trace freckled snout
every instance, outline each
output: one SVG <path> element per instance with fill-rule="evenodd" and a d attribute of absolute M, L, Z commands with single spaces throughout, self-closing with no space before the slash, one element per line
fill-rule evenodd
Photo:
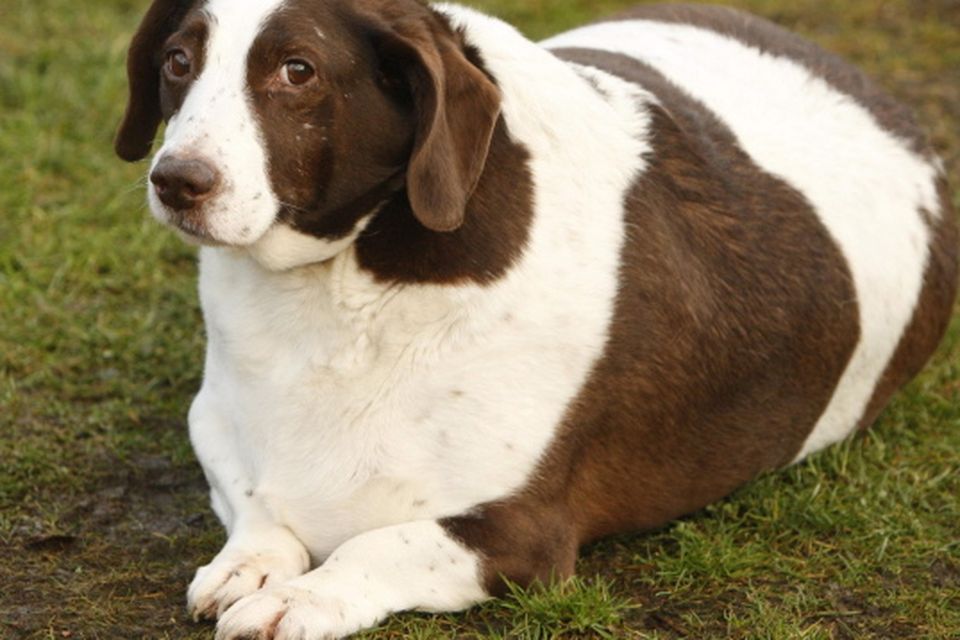
<path fill-rule="evenodd" d="M 166 156 L 161 158 L 150 175 L 150 180 L 154 186 L 156 194 L 162 203 L 175 211 L 183 212 L 193 211 L 214 195 L 221 180 L 219 172 L 202 160 L 195 158 L 178 158 Z"/>

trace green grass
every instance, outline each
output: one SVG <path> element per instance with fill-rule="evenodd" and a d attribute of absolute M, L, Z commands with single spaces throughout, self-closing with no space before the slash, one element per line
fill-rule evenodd
<path fill-rule="evenodd" d="M 203 341 L 191 251 L 149 219 L 143 205 L 143 165 L 126 166 L 112 156 L 110 140 L 124 104 L 123 54 L 145 4 L 145 0 L 4 0 L 0 8 L 0 638 L 210 638 L 211 627 L 187 622 L 181 601 L 194 568 L 216 552 L 223 536 L 206 503 L 204 482 L 188 447 L 184 425 L 185 408 L 199 384 Z M 960 638 L 960 319 L 930 367 L 894 401 L 867 435 L 821 454 L 801 465 L 760 479 L 721 503 L 656 532 L 607 540 L 584 551 L 576 582 L 523 592 L 458 615 L 401 615 L 366 638 Z M 896 95 L 915 106 L 954 178 L 953 200 L 960 206 L 960 8 L 955 1 L 745 0 L 733 3 L 778 20 L 864 66 Z M 629 3 L 619 0 L 477 1 L 536 36 L 543 36 Z"/>

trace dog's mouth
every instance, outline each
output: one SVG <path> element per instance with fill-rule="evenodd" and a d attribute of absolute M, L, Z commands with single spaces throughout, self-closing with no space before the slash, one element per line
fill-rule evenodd
<path fill-rule="evenodd" d="M 170 227 L 186 242 L 197 245 L 218 247 L 227 246 L 225 242 L 214 236 L 202 213 L 198 211 L 180 212 L 164 207 L 163 222 Z"/>
<path fill-rule="evenodd" d="M 206 206 L 188 210 L 177 210 L 164 204 L 151 192 L 149 208 L 154 218 L 173 231 L 186 243 L 197 246 L 220 247 L 241 246 L 245 244 L 243 236 L 236 240 L 224 238 L 217 230 L 215 225 L 211 224 L 211 213 Z"/>
<path fill-rule="evenodd" d="M 177 216 L 175 215 L 170 224 L 179 235 L 189 242 L 199 244 L 206 246 L 226 246 L 226 244 L 213 236 L 209 229 L 204 223 L 194 220 L 192 216 Z"/>

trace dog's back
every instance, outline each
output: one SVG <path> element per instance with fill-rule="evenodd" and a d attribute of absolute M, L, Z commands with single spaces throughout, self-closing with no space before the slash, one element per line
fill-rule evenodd
<path fill-rule="evenodd" d="M 615 468 L 621 491 L 581 496 L 587 531 L 601 534 L 627 526 L 650 526 L 710 502 L 761 471 L 795 461 L 871 423 L 896 388 L 916 374 L 934 350 L 947 325 L 956 288 L 956 230 L 940 166 L 910 114 L 850 65 L 768 22 L 731 9 L 705 6 L 657 5 L 637 8 L 615 19 L 562 34 L 544 43 L 588 77 L 601 70 L 649 91 L 651 162 L 628 195 L 626 216 L 631 233 L 624 252 L 617 311 L 606 352 L 567 419 L 569 429 L 581 432 L 576 445 L 596 448 L 596 465 L 582 465 L 583 487 L 597 487 L 594 475 Z M 551 455 L 567 456 L 561 444 Z"/>

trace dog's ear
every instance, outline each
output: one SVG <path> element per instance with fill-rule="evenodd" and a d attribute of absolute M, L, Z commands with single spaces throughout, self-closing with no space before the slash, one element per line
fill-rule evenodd
<path fill-rule="evenodd" d="M 386 75 L 402 74 L 409 89 L 414 109 L 415 135 L 406 178 L 407 193 L 413 213 L 423 226 L 436 231 L 455 231 L 463 222 L 467 203 L 477 184 L 485 165 L 494 129 L 500 114 L 500 91 L 484 72 L 469 60 L 459 35 L 450 29 L 445 19 L 425 8 L 423 17 L 390 20 L 378 15 L 374 21 L 374 44 Z"/>
<path fill-rule="evenodd" d="M 116 136 L 114 145 L 117 156 L 130 162 L 144 159 L 150 152 L 156 132 L 162 119 L 160 100 L 160 49 L 169 36 L 175 31 L 196 0 L 155 0 L 142 21 L 130 45 L 127 61 L 127 68 L 129 87 L 129 98 L 125 114 Z"/>

